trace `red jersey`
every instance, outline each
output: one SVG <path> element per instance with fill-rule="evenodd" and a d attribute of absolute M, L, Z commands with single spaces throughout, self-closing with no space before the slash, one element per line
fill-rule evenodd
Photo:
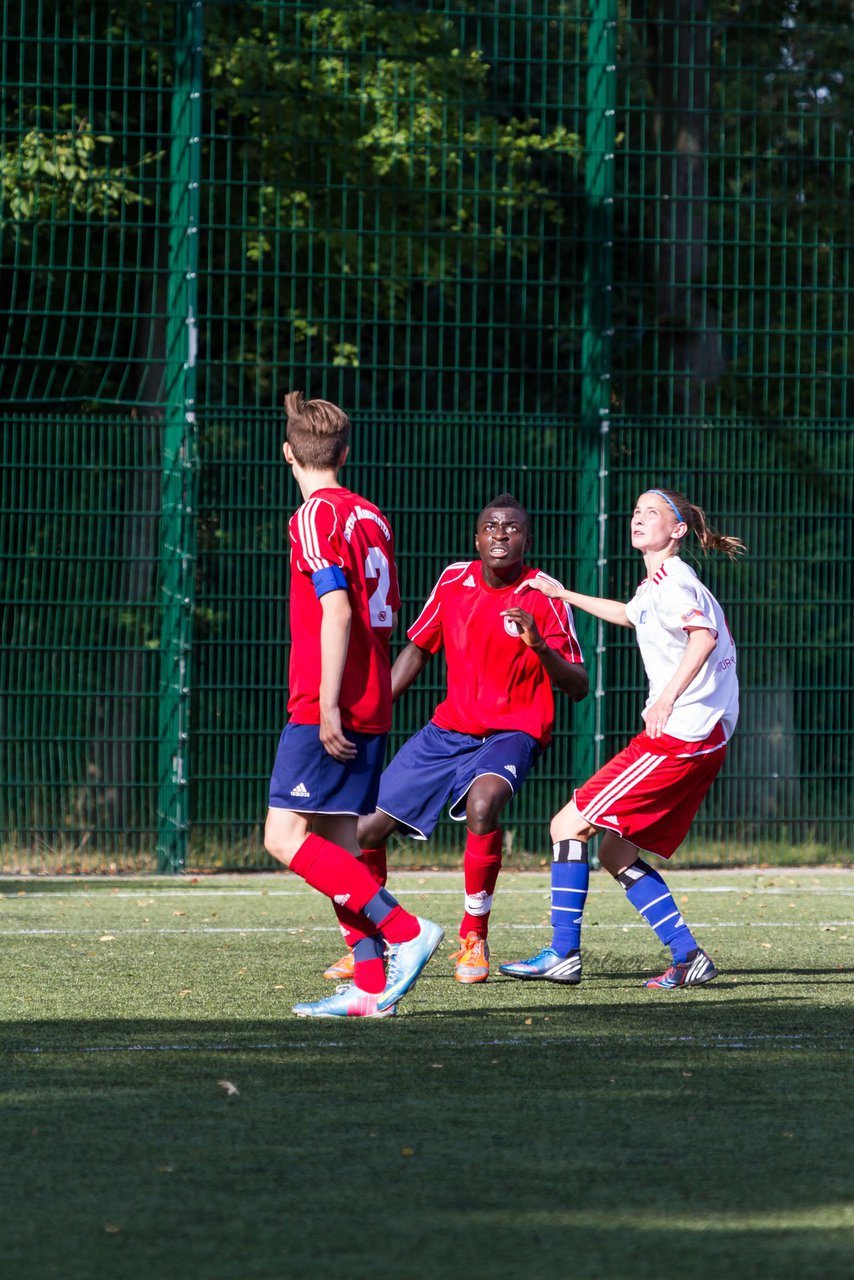
<path fill-rule="evenodd" d="M 319 691 L 321 672 L 320 636 L 322 609 L 311 575 L 332 569 L 343 572 L 353 617 L 339 698 L 342 726 L 360 733 L 386 733 L 391 725 L 391 686 L 389 645 L 394 613 L 401 608 L 392 531 L 385 517 L 374 504 L 343 487 L 318 489 L 292 516 L 288 525 L 291 548 L 290 620 L 291 646 L 288 711 L 291 721 L 300 724 L 319 724 Z"/>
<path fill-rule="evenodd" d="M 485 583 L 480 560 L 451 564 L 444 570 L 417 620 L 407 632 L 410 641 L 434 654 L 444 645 L 447 668 L 447 696 L 437 707 L 431 720 L 439 727 L 478 736 L 509 730 L 525 731 L 545 747 L 550 740 L 554 719 L 554 697 L 550 679 L 539 658 L 518 636 L 514 622 L 501 616 L 502 611 L 518 605 L 532 615 L 546 644 L 570 663 L 583 662 L 569 606 L 532 590 L 513 595 L 520 583 L 544 574 L 527 567 L 513 584 L 496 589 Z"/>

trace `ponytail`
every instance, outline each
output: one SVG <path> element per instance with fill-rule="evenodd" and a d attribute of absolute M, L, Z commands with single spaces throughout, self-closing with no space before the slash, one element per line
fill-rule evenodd
<path fill-rule="evenodd" d="M 698 506 L 687 499 L 684 495 L 669 489 L 657 489 L 646 491 L 660 493 L 678 514 L 689 530 L 695 534 L 704 555 L 711 551 L 719 551 L 733 561 L 747 550 L 744 543 L 739 537 L 722 534 L 708 524 L 704 511 Z"/>

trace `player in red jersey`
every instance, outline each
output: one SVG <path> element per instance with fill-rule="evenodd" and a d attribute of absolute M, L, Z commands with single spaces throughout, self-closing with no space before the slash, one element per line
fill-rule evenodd
<path fill-rule="evenodd" d="M 449 798 L 451 818 L 468 823 L 464 864 L 465 903 L 454 977 L 463 984 L 485 981 L 489 973 L 488 922 L 503 849 L 499 816 L 550 739 L 554 720 L 553 685 L 577 701 L 587 694 L 588 681 L 569 608 L 534 591 L 515 595 L 525 582 L 547 577 L 524 563 L 532 539 L 528 514 L 510 494 L 501 494 L 478 516 L 475 543 L 480 559 L 448 565 L 408 634 L 410 641 L 392 668 L 392 691 L 395 701 L 409 688 L 434 654 L 443 648 L 447 666 L 447 693 L 428 724 L 403 745 L 381 777 L 377 812 L 359 822 L 358 837 L 365 858 L 380 883 L 386 883 L 385 840 L 396 829 L 420 840 L 430 836 Z M 326 972 L 328 976 L 347 972 L 347 956 Z"/>
<path fill-rule="evenodd" d="M 337 406 L 323 400 L 306 401 L 300 391 L 286 395 L 287 429 L 283 451 L 305 500 L 289 523 L 291 554 L 289 720 L 282 733 L 272 774 L 265 837 L 267 851 L 332 900 L 342 929 L 355 952 L 354 984 L 321 1001 L 297 1004 L 293 1012 L 308 1017 L 382 1017 L 395 1013 L 397 1000 L 409 990 L 444 936 L 440 927 L 407 913 L 362 864 L 356 834 L 358 816 L 373 812 L 392 712 L 389 641 L 400 603 L 391 526 L 376 506 L 339 484 L 338 473 L 348 453 L 349 419 Z M 387 975 L 383 958 L 386 945 L 391 949 Z"/>

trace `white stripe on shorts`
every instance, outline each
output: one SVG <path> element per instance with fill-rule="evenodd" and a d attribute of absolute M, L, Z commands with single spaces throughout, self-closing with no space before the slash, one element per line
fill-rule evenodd
<path fill-rule="evenodd" d="M 654 771 L 667 757 L 646 752 L 636 761 L 620 773 L 582 812 L 582 816 L 592 823 L 597 824 L 599 817 Z"/>

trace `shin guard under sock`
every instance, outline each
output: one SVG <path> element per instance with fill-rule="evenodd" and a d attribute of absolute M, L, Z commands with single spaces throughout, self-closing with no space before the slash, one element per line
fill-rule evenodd
<path fill-rule="evenodd" d="M 628 899 L 663 944 L 671 948 L 674 962 L 684 962 L 690 952 L 696 949 L 698 945 L 686 924 L 664 880 L 655 869 L 639 859 L 615 877 L 625 890 Z"/>
<path fill-rule="evenodd" d="M 582 917 L 588 891 L 589 877 L 588 843 L 579 840 L 567 839 L 554 843 L 553 848 L 553 860 L 551 866 L 551 921 L 553 929 L 552 948 L 564 957 L 580 947 Z"/>
<path fill-rule="evenodd" d="M 376 895 L 377 889 L 376 883 L 364 863 L 343 848 L 311 832 L 302 843 L 291 861 L 290 868 L 310 885 L 336 903 L 358 913 Z"/>

